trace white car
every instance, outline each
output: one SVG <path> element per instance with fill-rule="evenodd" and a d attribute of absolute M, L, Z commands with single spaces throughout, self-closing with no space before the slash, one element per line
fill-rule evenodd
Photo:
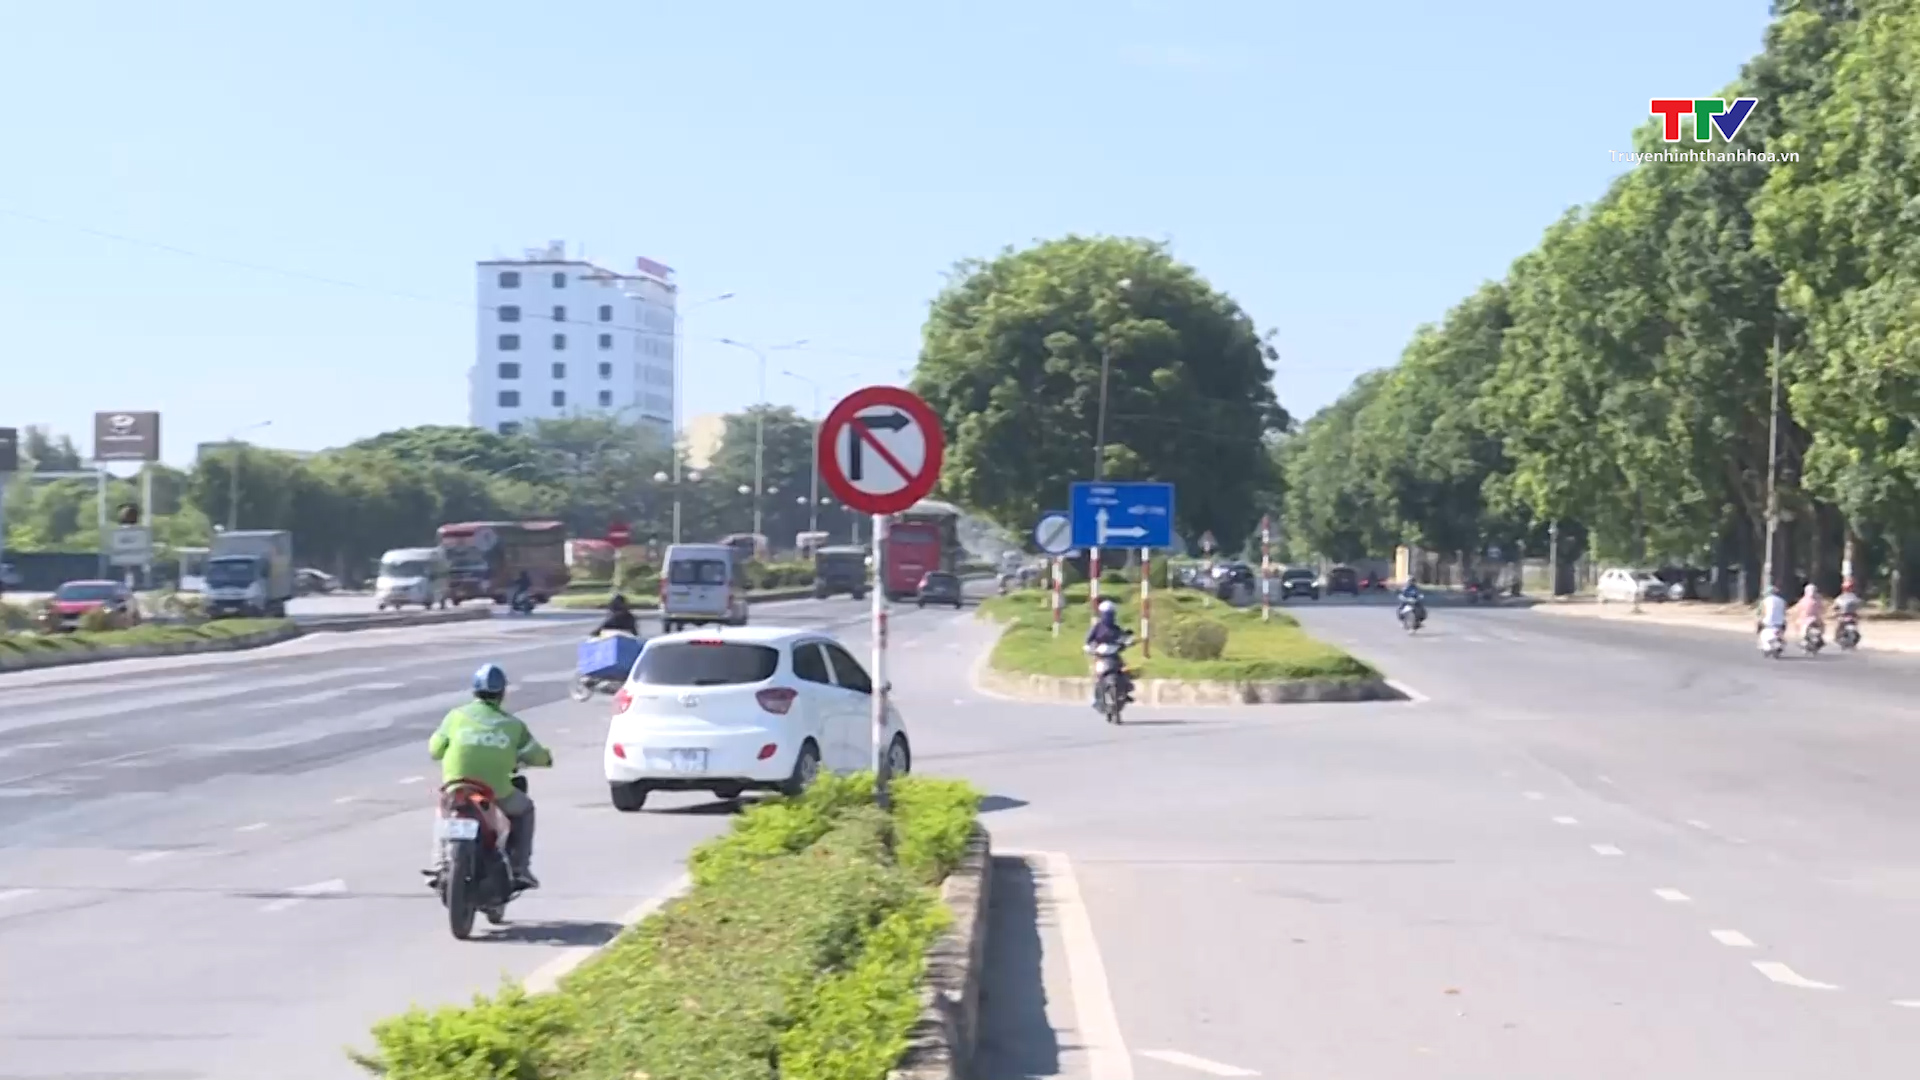
<path fill-rule="evenodd" d="M 1669 595 L 1669 587 L 1650 571 L 1613 568 L 1603 572 L 1598 583 L 1596 595 L 1600 603 L 1613 602 L 1632 603 L 1636 597 L 1643 602 L 1666 600 Z"/>
<path fill-rule="evenodd" d="M 621 811 L 639 811 L 653 791 L 706 791 L 727 800 L 747 790 L 773 790 L 797 795 L 822 771 L 851 772 L 870 767 L 872 684 L 867 672 L 838 640 L 819 631 L 776 627 L 724 627 L 688 631 L 649 638 L 622 689 L 616 695 L 603 758 L 612 804 Z M 912 765 L 909 740 L 897 711 L 889 703 L 883 735 L 891 775 L 905 775 Z"/>

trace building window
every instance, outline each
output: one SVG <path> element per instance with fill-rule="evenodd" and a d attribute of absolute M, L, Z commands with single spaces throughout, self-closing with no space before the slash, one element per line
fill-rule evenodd
<path fill-rule="evenodd" d="M 613 335 L 609 333 L 600 333 L 598 337 L 599 348 L 603 350 L 609 350 L 613 348 Z"/>
<path fill-rule="evenodd" d="M 551 396 L 552 404 L 556 407 L 564 407 L 566 403 L 566 391 L 554 390 Z"/>
<path fill-rule="evenodd" d="M 499 322 L 520 322 L 521 310 L 517 305 L 504 305 L 497 308 Z"/>
<path fill-rule="evenodd" d="M 552 275 L 552 284 L 554 288 L 564 288 L 567 284 L 567 279 L 564 272 L 554 272 Z"/>
<path fill-rule="evenodd" d="M 516 334 L 500 334 L 497 343 L 500 351 L 517 351 L 520 347 L 520 337 Z"/>
<path fill-rule="evenodd" d="M 602 322 L 611 322 L 613 317 L 613 307 L 610 305 L 601 305 L 599 308 L 599 320 Z"/>
<path fill-rule="evenodd" d="M 503 380 L 516 380 L 520 378 L 520 364 L 516 362 L 500 362 L 497 367 L 498 377 Z"/>
<path fill-rule="evenodd" d="M 598 393 L 599 406 L 604 407 L 610 407 L 613 402 L 613 395 L 611 391 L 603 390 Z"/>
<path fill-rule="evenodd" d="M 519 422 L 511 421 L 503 421 L 498 426 L 499 435 L 510 436 L 518 434 L 521 426 Z"/>
<path fill-rule="evenodd" d="M 520 397 L 518 390 L 503 390 L 498 392 L 497 400 L 498 406 L 509 408 L 519 407 Z"/>
<path fill-rule="evenodd" d="M 502 288 L 519 288 L 521 283 L 520 274 L 516 271 L 500 271 L 497 278 L 498 286 Z"/>
<path fill-rule="evenodd" d="M 552 308 L 552 320 L 556 322 L 565 322 L 567 318 L 567 310 L 565 306 L 557 305 Z"/>
<path fill-rule="evenodd" d="M 566 376 L 566 365 L 562 362 L 556 362 L 551 365 L 551 374 L 554 379 L 564 379 Z"/>
<path fill-rule="evenodd" d="M 556 351 L 564 351 L 566 348 L 566 336 L 563 334 L 554 334 L 552 338 L 552 348 Z"/>
<path fill-rule="evenodd" d="M 598 366 L 599 376 L 603 379 L 608 379 L 612 377 L 613 366 L 611 362 L 600 362 Z"/>

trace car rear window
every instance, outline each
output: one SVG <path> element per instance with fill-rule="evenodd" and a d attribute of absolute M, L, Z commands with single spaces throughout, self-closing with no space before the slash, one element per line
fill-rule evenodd
<path fill-rule="evenodd" d="M 68 583 L 59 587 L 55 594 L 55 600 L 70 602 L 108 601 L 114 598 L 117 592 L 116 587 L 110 584 L 84 584 Z"/>
<path fill-rule="evenodd" d="M 763 645 L 727 642 L 709 643 L 690 641 L 651 644 L 642 652 L 634 670 L 634 681 L 647 685 L 696 686 L 740 685 L 766 681 L 778 669 L 779 649 Z"/>
<path fill-rule="evenodd" d="M 931 573 L 926 576 L 926 580 L 929 584 L 950 585 L 957 583 L 957 577 L 949 573 L 942 572 L 940 573 Z"/>
<path fill-rule="evenodd" d="M 725 561 L 710 559 L 685 559 L 672 562 L 669 567 L 669 579 L 671 584 L 688 585 L 725 585 L 728 580 L 728 565 Z"/>
<path fill-rule="evenodd" d="M 1309 580 L 1315 576 L 1311 570 L 1302 569 L 1286 570 L 1283 576 L 1287 579 L 1296 580 Z"/>

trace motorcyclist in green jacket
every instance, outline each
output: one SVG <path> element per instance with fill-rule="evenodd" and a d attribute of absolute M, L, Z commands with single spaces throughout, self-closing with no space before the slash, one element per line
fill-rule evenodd
<path fill-rule="evenodd" d="M 498 808 L 509 818 L 508 856 L 517 887 L 528 889 L 540 886 L 530 869 L 535 826 L 535 805 L 528 795 L 512 785 L 518 766 L 552 766 L 552 753 L 534 738 L 523 721 L 501 708 L 508 682 L 504 669 L 490 662 L 477 669 L 473 678 L 474 701 L 451 710 L 429 740 L 429 753 L 442 764 L 443 784 L 472 779 L 492 789 Z M 437 882 L 445 855 L 444 847 L 436 841 L 434 869 L 428 875 Z"/>

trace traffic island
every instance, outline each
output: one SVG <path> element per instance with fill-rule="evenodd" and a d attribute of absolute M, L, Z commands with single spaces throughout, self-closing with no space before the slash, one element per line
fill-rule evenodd
<path fill-rule="evenodd" d="M 0 671 L 15 671 L 112 660 L 252 649 L 285 641 L 301 635 L 301 628 L 289 619 L 234 619 L 191 625 L 145 625 L 125 630 L 61 633 L 14 632 L 0 634 Z"/>
<path fill-rule="evenodd" d="M 1126 655 L 1136 681 L 1134 700 L 1137 705 L 1222 705 L 1389 701 L 1407 700 L 1376 668 L 1306 633 L 1291 616 L 1275 609 L 1264 621 L 1258 609 L 1239 609 L 1189 589 L 1155 593 L 1152 612 L 1153 656 L 1145 657 L 1138 643 Z M 1060 633 L 1053 634 L 1049 592 L 1025 589 L 986 600 L 980 615 L 1003 624 L 1002 635 L 975 674 L 979 688 L 1008 697 L 1086 703 L 1093 699 L 1093 683 L 1083 645 L 1090 618 L 1087 588 L 1083 585 L 1067 589 Z M 1142 623 L 1137 599 L 1126 586 L 1105 585 L 1102 593 L 1119 604 L 1120 623 L 1138 634 Z"/>
<path fill-rule="evenodd" d="M 981 793 L 961 781 L 902 776 L 893 784 L 891 813 L 874 805 L 872 774 L 824 778 L 800 800 L 766 799 L 736 818 L 731 832 L 697 848 L 687 861 L 692 886 L 540 994 L 514 985 L 465 1006 L 411 1010 L 374 1026 L 374 1051 L 351 1055 L 368 1072 L 394 1080 L 512 1080 L 535 1077 L 545 1080 L 705 1080 L 778 1076 L 786 1080 L 958 1080 L 970 1057 L 977 1021 L 991 846 L 977 819 Z"/>

